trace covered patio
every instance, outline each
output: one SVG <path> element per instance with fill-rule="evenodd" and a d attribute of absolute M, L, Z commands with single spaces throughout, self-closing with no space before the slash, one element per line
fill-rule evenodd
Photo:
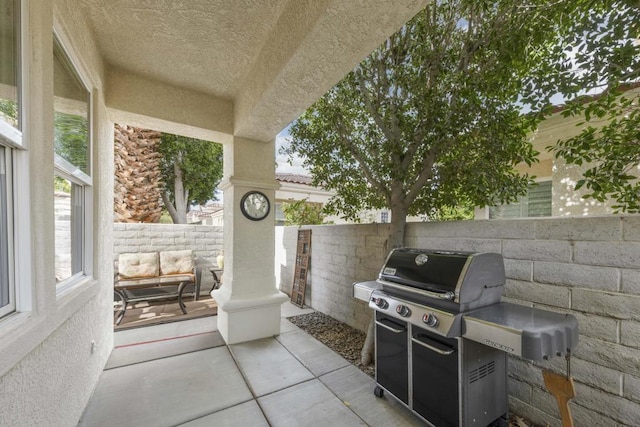
<path fill-rule="evenodd" d="M 377 46 L 425 6 L 426 1 L 406 0 L 387 2 L 317 0 L 151 2 L 144 0 L 62 0 L 39 2 L 9 0 L 2 3 L 8 49 L 3 52 L 11 79 L 4 85 L 2 97 L 17 104 L 20 115 L 16 125 L 2 123 L 2 159 L 9 158 L 9 230 L 12 237 L 5 260 L 10 261 L 9 303 L 0 324 L 0 425 L 76 425 L 114 348 L 112 321 L 113 293 L 113 154 L 114 122 L 213 141 L 224 144 L 224 224 L 225 284 L 214 296 L 218 303 L 217 330 L 229 346 L 281 334 L 280 305 L 288 298 L 277 289 L 274 268 L 275 230 L 272 211 L 264 221 L 249 221 L 240 212 L 240 200 L 248 191 L 261 191 L 272 203 L 277 185 L 275 178 L 275 136 Z M 74 201 L 74 218 L 61 217 L 73 226 L 73 274 L 56 278 L 56 240 L 52 176 L 61 173 L 63 179 L 82 190 L 82 197 Z M 78 175 L 69 164 L 54 163 L 54 116 L 60 112 L 86 115 L 89 136 L 86 161 Z M 69 100 L 69 83 L 79 95 Z"/>
<path fill-rule="evenodd" d="M 0 99 L 16 104 L 20 113 L 14 124 L 0 117 L 0 359 L 0 426 L 110 424 L 139 413 L 125 412 L 111 393 L 121 394 L 124 378 L 136 378 L 138 388 L 126 395 L 138 399 L 150 416 L 167 417 L 168 425 L 226 420 L 224 411 L 242 411 L 270 424 L 377 425 L 370 413 L 381 414 L 382 425 L 414 425 L 415 418 L 389 400 L 374 400 L 371 378 L 346 374 L 354 370 L 282 319 L 293 272 L 297 228 L 275 228 L 273 208 L 264 220 L 252 221 L 242 214 L 239 203 L 248 192 L 261 191 L 273 205 L 275 196 L 275 136 L 389 36 L 427 4 L 427 0 L 366 1 L 362 0 L 192 0 L 160 1 L 138 0 L 0 0 L 2 25 L 0 57 L 0 78 Z M 636 425 L 640 415 L 640 215 L 611 215 L 590 217 L 415 223 L 406 229 L 406 246 L 501 253 L 506 269 L 505 300 L 573 314 L 580 322 L 580 343 L 571 369 L 579 391 L 571 406 L 577 425 Z M 114 247 L 117 239 L 150 241 L 144 229 L 114 231 L 114 122 L 217 142 L 224 145 L 224 231 L 224 285 L 213 294 L 218 305 L 216 321 L 184 334 L 156 337 L 158 343 L 127 347 L 144 353 L 178 347 L 178 353 L 111 366 L 126 346 L 113 332 Z M 314 255 L 308 306 L 364 331 L 372 314 L 367 305 L 352 298 L 352 282 L 374 278 L 384 258 L 388 224 L 313 226 Z M 564 361 L 531 362 L 509 357 L 509 410 L 540 424 L 560 425 L 555 400 L 545 389 L 539 368 L 565 370 Z M 88 140 L 82 171 L 57 160 L 55 115 L 77 109 L 86 113 Z M 55 190 L 53 176 L 82 190 L 73 200 L 74 219 L 61 215 L 66 225 L 73 225 L 73 274 L 58 277 Z M 345 424 L 302 418 L 291 410 L 301 395 L 305 403 L 344 416 Z M 232 373 L 237 392 L 231 400 L 218 388 L 224 379 L 218 368 Z M 301 374 L 275 388 L 260 388 L 274 371 L 288 378 L 293 371 Z M 184 375 L 174 377 L 171 396 L 159 390 L 171 376 L 155 377 L 153 373 L 184 369 Z M 82 95 L 80 103 L 57 91 L 72 82 Z M 182 246 L 214 235 L 191 230 L 194 238 L 174 237 Z M 261 347 L 274 349 L 278 362 L 256 372 L 256 363 L 275 357 Z M 207 365 L 207 375 L 193 375 L 193 365 Z M 116 378 L 113 390 L 105 377 Z M 179 383 L 189 374 L 194 382 Z M 198 340 L 212 338 L 203 348 Z"/>

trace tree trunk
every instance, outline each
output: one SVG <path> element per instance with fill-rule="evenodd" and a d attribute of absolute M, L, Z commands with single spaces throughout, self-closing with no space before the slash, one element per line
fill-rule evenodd
<path fill-rule="evenodd" d="M 390 250 L 396 248 L 403 247 L 404 243 L 406 226 L 406 220 L 408 209 L 403 205 L 394 205 L 391 210 L 391 226 L 387 245 L 387 249 Z"/>
<path fill-rule="evenodd" d="M 180 166 L 182 158 L 179 154 L 175 160 L 174 158 L 174 188 L 175 208 L 177 216 L 177 222 L 174 218 L 174 223 L 185 224 L 186 222 L 187 204 L 185 198 L 185 192 L 183 180 L 183 172 Z"/>
<path fill-rule="evenodd" d="M 114 214 L 116 222 L 135 222 L 154 223 L 158 222 L 162 212 L 162 208 L 160 204 L 161 192 L 161 186 L 159 162 L 161 156 L 156 149 L 161 137 L 159 132 L 115 124 L 114 129 Z"/>
<path fill-rule="evenodd" d="M 408 208 L 401 203 L 392 203 L 391 216 L 391 226 L 386 245 L 387 252 L 392 249 L 402 247 L 404 246 L 404 241 Z M 361 363 L 365 366 L 369 365 L 373 360 L 375 339 L 374 341 L 375 315 L 374 311 L 374 317 L 371 321 L 368 328 L 366 337 L 361 354 Z"/>

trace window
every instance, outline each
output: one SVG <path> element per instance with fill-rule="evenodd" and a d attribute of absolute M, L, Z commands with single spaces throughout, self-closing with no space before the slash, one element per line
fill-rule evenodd
<path fill-rule="evenodd" d="M 10 184 L 9 177 L 10 179 L 10 165 L 7 148 L 0 146 L 0 316 L 10 313 L 15 309 L 14 289 L 11 284 L 10 263 L 11 238 L 9 232 L 12 228 L 10 225 L 11 215 L 8 214 L 11 210 L 9 194 Z"/>
<path fill-rule="evenodd" d="M 16 304 L 15 297 L 15 286 L 13 276 L 13 190 L 12 167 L 12 151 L 21 145 L 22 139 L 20 130 L 21 126 L 19 79 L 20 74 L 19 21 L 20 2 L 13 0 L 0 0 L 0 317 L 4 316 L 15 311 Z"/>
<path fill-rule="evenodd" d="M 64 289 L 76 279 L 88 273 L 86 268 L 87 230 L 87 222 L 91 204 L 90 138 L 90 93 L 78 75 L 58 40 L 54 38 L 54 151 L 55 155 L 54 198 L 55 233 L 55 275 L 56 283 L 60 284 L 59 290 Z"/>
<path fill-rule="evenodd" d="M 382 211 L 380 214 L 380 222 L 383 223 L 388 223 L 389 221 L 389 212 L 387 211 Z"/>
<path fill-rule="evenodd" d="M 15 0 L 0 0 L 0 112 L 0 129 L 3 129 L 3 134 L 9 130 L 9 126 L 20 130 L 20 108 L 18 84 L 19 78 L 19 2 Z"/>
<path fill-rule="evenodd" d="M 490 207 L 489 212 L 489 218 L 492 219 L 551 216 L 552 212 L 552 188 L 551 181 L 543 181 L 530 186 L 526 195 L 521 197 L 516 203 L 505 205 Z"/>

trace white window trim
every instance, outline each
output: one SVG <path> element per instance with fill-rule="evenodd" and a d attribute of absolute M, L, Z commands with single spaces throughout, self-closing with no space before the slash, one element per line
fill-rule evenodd
<path fill-rule="evenodd" d="M 81 288 L 85 284 L 93 281 L 93 181 L 92 177 L 93 169 L 93 153 L 94 117 L 94 90 L 85 68 L 73 49 L 72 49 L 59 25 L 54 24 L 53 34 L 55 42 L 59 44 L 84 88 L 89 95 L 87 104 L 88 108 L 88 150 L 89 160 L 87 165 L 89 174 L 85 173 L 77 167 L 54 153 L 55 160 L 54 165 L 55 175 L 60 176 L 82 187 L 83 206 L 82 227 L 82 239 L 83 246 L 80 255 L 82 259 L 82 271 L 71 276 L 56 284 L 56 296 L 59 300 L 75 289 Z"/>
<path fill-rule="evenodd" d="M 5 151 L 4 165 L 0 165 L 0 167 L 4 167 L 7 178 L 6 186 L 7 190 L 6 208 L 7 214 L 6 222 L 7 240 L 7 273 L 9 292 L 9 303 L 0 308 L 0 318 L 8 315 L 12 313 L 16 310 L 16 292 L 14 268 L 15 263 L 14 248 L 14 235 L 13 219 L 14 215 L 13 190 L 13 166 L 12 168 L 13 157 L 12 148 L 4 145 L 1 146 Z"/>
<path fill-rule="evenodd" d="M 19 67 L 17 78 L 21 130 L 16 128 L 0 120 L 0 140 L 8 150 L 10 161 L 7 167 L 9 176 L 8 183 L 8 220 L 7 229 L 9 236 L 8 258 L 10 294 L 12 299 L 11 310 L 0 310 L 0 324 L 5 331 L 4 325 L 29 317 L 33 306 L 32 299 L 33 292 L 31 277 L 31 230 L 29 216 L 17 215 L 18 212 L 30 212 L 29 173 L 29 154 L 25 149 L 27 145 L 23 130 L 28 129 L 27 111 L 29 107 L 28 94 L 28 88 L 24 84 L 24 77 L 29 71 L 29 63 L 30 57 L 27 43 L 29 31 L 28 21 L 29 11 L 28 1 L 19 1 L 19 8 L 18 55 Z"/>

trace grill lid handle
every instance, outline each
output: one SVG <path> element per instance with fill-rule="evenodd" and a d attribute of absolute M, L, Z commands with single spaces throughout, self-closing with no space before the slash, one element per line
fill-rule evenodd
<path fill-rule="evenodd" d="M 410 292 L 414 293 L 433 298 L 446 300 L 451 301 L 455 299 L 455 294 L 453 291 L 441 292 L 437 292 L 425 290 L 424 289 L 412 288 Z M 408 288 L 403 285 L 399 285 L 391 282 L 380 280 L 381 283 L 385 286 L 401 290 L 405 290 Z"/>

